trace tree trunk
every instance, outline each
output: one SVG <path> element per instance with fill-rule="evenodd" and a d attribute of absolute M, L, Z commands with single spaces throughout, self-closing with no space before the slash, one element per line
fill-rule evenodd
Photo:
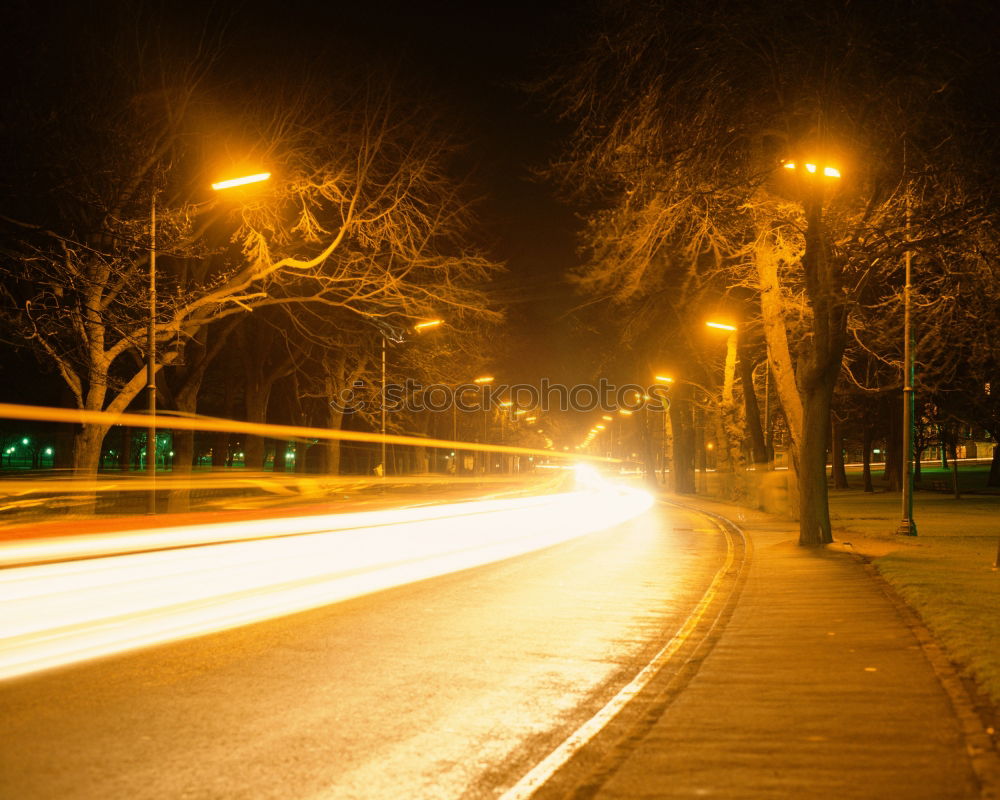
<path fill-rule="evenodd" d="M 328 440 L 323 444 L 325 455 L 325 462 L 324 467 L 327 474 L 334 475 L 340 475 L 341 453 L 341 442 L 337 440 Z M 331 430 L 342 430 L 344 412 L 338 407 L 328 404 L 327 427 Z"/>
<path fill-rule="evenodd" d="M 694 452 L 695 448 L 690 391 L 690 387 L 685 385 L 678 389 L 670 406 L 669 410 L 672 433 L 671 451 L 672 489 L 679 494 L 690 494 L 695 492 Z"/>
<path fill-rule="evenodd" d="M 308 472 L 308 462 L 310 449 L 314 446 L 312 442 L 304 441 L 298 441 L 295 446 L 295 451 L 294 472 L 298 474 L 304 474 Z"/>
<path fill-rule="evenodd" d="M 778 264 L 781 259 L 773 250 L 766 239 L 761 239 L 755 261 L 761 292 L 761 311 L 771 373 L 792 440 L 791 447 L 796 449 L 801 441 L 803 426 L 803 403 L 798 391 L 785 322 L 785 312 L 778 275 Z"/>
<path fill-rule="evenodd" d="M 767 238 L 762 238 L 758 247 L 756 265 L 761 291 L 761 306 L 763 326 L 767 344 L 770 372 L 788 429 L 790 440 L 787 447 L 789 475 L 787 483 L 790 514 L 801 513 L 803 491 L 801 484 L 801 450 L 804 433 L 804 415 L 803 398 L 799 391 L 788 341 L 787 329 L 785 323 L 785 311 L 778 274 L 778 264 L 781 259 L 773 250 Z M 822 470 L 825 478 L 825 462 Z M 800 519 L 800 538 L 802 523 Z"/>
<path fill-rule="evenodd" d="M 131 463 L 133 446 L 133 432 L 131 428 L 127 426 L 121 426 L 121 449 L 119 455 L 119 470 L 128 472 L 131 468 Z"/>
<path fill-rule="evenodd" d="M 229 456 L 231 447 L 230 442 L 231 434 L 224 432 L 216 432 L 211 435 L 212 446 L 211 451 L 211 463 L 213 469 L 221 469 L 231 465 L 231 460 Z"/>
<path fill-rule="evenodd" d="M 832 395 L 832 382 L 823 382 L 803 396 L 804 423 L 802 445 L 800 449 L 799 468 L 800 544 L 806 546 L 819 546 L 833 541 L 828 509 L 828 492 L 826 466 L 827 443 L 829 439 L 830 410 Z"/>
<path fill-rule="evenodd" d="M 738 436 L 733 435 L 738 429 L 732 422 L 735 409 L 732 403 L 723 401 L 722 406 L 717 414 L 713 415 L 715 434 L 718 444 L 717 451 L 716 472 L 719 482 L 719 489 L 721 496 L 727 499 L 736 499 L 741 495 L 738 475 L 740 458 Z"/>
<path fill-rule="evenodd" d="M 661 446 L 660 458 L 661 478 L 661 485 L 665 488 L 669 487 L 667 474 L 668 464 L 668 455 L 673 449 L 673 431 L 671 419 L 669 415 L 669 411 L 666 409 L 662 412 L 661 427 L 663 440 Z"/>
<path fill-rule="evenodd" d="M 733 331 L 727 339 L 727 344 L 722 399 L 716 424 L 717 438 L 720 451 L 718 457 L 721 462 L 716 469 L 723 474 L 720 477 L 722 495 L 727 498 L 734 499 L 743 493 L 739 474 L 742 464 L 742 443 L 745 437 L 744 426 L 740 424 L 738 409 L 735 399 L 735 383 L 738 358 L 737 333 Z"/>
<path fill-rule="evenodd" d="M 884 447 L 884 472 L 888 491 L 897 492 L 902 490 L 902 400 L 893 395 L 889 408 L 887 436 Z"/>
<path fill-rule="evenodd" d="M 956 434 L 950 438 L 949 446 L 952 460 L 951 476 L 952 482 L 953 497 L 957 500 L 961 500 L 961 494 L 959 482 L 959 464 L 957 448 L 958 436 L 956 430 Z"/>
<path fill-rule="evenodd" d="M 266 423 L 271 386 L 262 382 L 248 381 L 246 389 L 246 415 L 247 421 L 255 423 Z M 263 470 L 265 465 L 265 438 L 255 435 L 246 435 L 244 445 L 244 464 L 246 469 L 255 470 Z"/>
<path fill-rule="evenodd" d="M 864 491 L 867 493 L 873 493 L 874 491 L 871 474 L 871 455 L 873 439 L 873 428 L 869 425 L 865 425 L 863 435 L 863 473 Z"/>
<path fill-rule="evenodd" d="M 768 457 L 764 433 L 762 425 L 759 405 L 756 394 L 753 378 L 753 372 L 754 366 L 748 357 L 746 347 L 740 347 L 739 351 L 738 366 L 743 394 L 746 428 L 750 440 L 752 459 L 758 470 L 768 463 Z"/>
<path fill-rule="evenodd" d="M 1000 487 L 1000 444 L 995 444 L 993 448 L 992 461 L 987 483 L 987 487 Z M 996 437 L 995 432 L 993 437 Z"/>
<path fill-rule="evenodd" d="M 190 510 L 190 495 L 194 456 L 194 431 L 184 430 L 173 430 L 172 435 L 172 447 L 174 454 L 171 466 L 170 482 L 171 486 L 167 496 L 167 513 L 182 513 Z"/>
<path fill-rule="evenodd" d="M 89 483 L 91 488 L 96 489 L 96 480 L 103 442 L 109 426 L 93 424 L 87 424 L 78 426 L 73 439 L 73 467 L 74 477 L 84 480 L 85 488 Z M 78 508 L 81 513 L 92 514 L 96 511 L 97 495 L 96 491 L 82 496 L 82 501 Z"/>
<path fill-rule="evenodd" d="M 844 443 L 843 429 L 834 414 L 831 420 L 831 466 L 834 489 L 849 489 L 843 455 Z"/>
<path fill-rule="evenodd" d="M 288 452 L 286 440 L 273 440 L 274 454 L 272 466 L 272 472 L 277 473 L 283 473 L 287 471 L 288 460 L 287 458 Z"/>
<path fill-rule="evenodd" d="M 195 442 L 195 431 L 175 429 L 172 434 L 174 456 L 171 471 L 171 482 L 173 486 L 168 494 L 167 505 L 167 513 L 182 513 L 190 510 L 190 486 L 193 470 Z M 201 383 L 200 378 L 193 387 L 190 383 L 176 398 L 177 410 L 185 414 L 194 414 L 197 410 L 197 398 Z"/>
<path fill-rule="evenodd" d="M 93 478 L 97 474 L 103 442 L 109 426 L 94 424 L 86 424 L 78 426 L 73 441 L 73 468 L 75 473 L 80 476 Z"/>
<path fill-rule="evenodd" d="M 652 439 L 649 428 L 648 409 L 642 412 L 640 427 L 640 442 L 642 454 L 644 477 L 646 483 L 653 487 L 657 487 L 656 473 L 655 468 L 655 457 Z"/>

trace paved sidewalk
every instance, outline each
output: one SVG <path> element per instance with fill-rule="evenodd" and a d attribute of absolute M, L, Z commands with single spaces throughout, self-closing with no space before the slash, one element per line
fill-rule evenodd
<path fill-rule="evenodd" d="M 591 784 L 581 796 L 608 798 L 902 798 L 906 800 L 993 797 L 992 789 L 980 790 L 953 705 L 916 638 L 882 588 L 857 560 L 843 553 L 800 549 L 792 525 L 760 520 L 744 523 L 753 545 L 741 595 L 723 632 L 693 678 L 644 734 L 627 749 L 630 753 L 598 787 Z"/>

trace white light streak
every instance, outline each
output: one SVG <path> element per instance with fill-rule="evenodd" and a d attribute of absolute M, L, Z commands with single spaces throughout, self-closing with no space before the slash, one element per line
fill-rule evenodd
<path fill-rule="evenodd" d="M 591 476 L 586 489 L 555 495 L 500 499 L 425 507 L 160 529 L 105 537 L 109 553 L 160 546 L 178 548 L 0 569 L 0 604 L 5 609 L 0 625 L 0 679 L 273 618 L 529 552 L 622 523 L 644 512 L 654 501 L 645 491 L 617 487 Z M 54 559 L 68 544 L 54 540 L 0 546 L 0 563 L 9 563 L 15 549 L 30 546 Z"/>

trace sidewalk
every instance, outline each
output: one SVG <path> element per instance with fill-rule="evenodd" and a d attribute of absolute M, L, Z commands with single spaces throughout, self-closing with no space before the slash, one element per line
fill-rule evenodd
<path fill-rule="evenodd" d="M 979 753 L 976 765 L 988 784 L 982 787 L 969 753 L 976 750 L 976 737 L 963 735 L 963 722 L 916 635 L 881 585 L 856 558 L 843 553 L 800 549 L 794 524 L 754 515 L 740 522 L 751 541 L 743 589 L 720 636 L 692 678 L 645 731 L 621 750 L 629 754 L 588 787 L 585 796 L 604 798 L 903 798 L 907 800 L 996 797 L 996 752 Z M 718 513 L 733 518 L 734 507 L 712 505 Z"/>

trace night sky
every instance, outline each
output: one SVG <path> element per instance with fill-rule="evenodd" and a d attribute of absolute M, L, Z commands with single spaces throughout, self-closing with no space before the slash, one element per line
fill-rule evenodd
<path fill-rule="evenodd" d="M 371 6 L 354 3 L 283 3 L 279 20 L 273 7 L 254 16 L 235 15 L 234 42 L 246 37 L 254 51 L 263 52 L 281 41 L 280 49 L 309 47 L 319 51 L 345 44 L 359 61 L 387 64 L 402 75 L 417 77 L 444 101 L 452 118 L 467 139 L 474 197 L 479 197 L 479 217 L 490 252 L 510 270 L 493 287 L 508 305 L 508 320 L 496 364 L 497 380 L 537 382 L 543 376 L 565 381 L 589 380 L 589 357 L 573 348 L 574 330 L 565 315 L 580 300 L 562 278 L 576 262 L 575 238 L 578 222 L 574 212 L 556 199 L 552 187 L 531 173 L 555 158 L 568 131 L 523 86 L 546 75 L 552 63 L 578 34 L 580 4 L 571 2 L 479 4 L 456 2 L 411 3 L 395 0 Z"/>
<path fill-rule="evenodd" d="M 578 32 L 577 3 L 501 3 L 485 7 L 459 2 L 410 3 L 394 0 L 373 5 L 337 2 L 315 3 L 293 0 L 281 3 L 237 2 L 228 3 L 146 2 L 142 4 L 161 31 L 137 31 L 138 37 L 164 32 L 188 44 L 206 30 L 221 31 L 221 70 L 255 75 L 270 69 L 294 76 L 298 69 L 320 70 L 329 59 L 384 68 L 430 88 L 465 142 L 472 196 L 477 198 L 482 241 L 492 256 L 509 268 L 492 288 L 508 306 L 508 322 L 498 343 L 496 370 L 499 381 L 536 381 L 544 375 L 564 380 L 588 379 L 585 361 L 573 362 L 572 329 L 562 315 L 578 301 L 562 278 L 575 261 L 576 215 L 553 197 L 553 189 L 531 175 L 554 158 L 567 131 L 522 86 L 547 74 L 548 67 Z M 16 2 L 7 10 L 4 60 L 8 75 L 42 74 L 51 85 L 77 67 L 66 53 L 75 37 L 96 36 L 126 4 L 113 2 L 52 3 Z"/>

